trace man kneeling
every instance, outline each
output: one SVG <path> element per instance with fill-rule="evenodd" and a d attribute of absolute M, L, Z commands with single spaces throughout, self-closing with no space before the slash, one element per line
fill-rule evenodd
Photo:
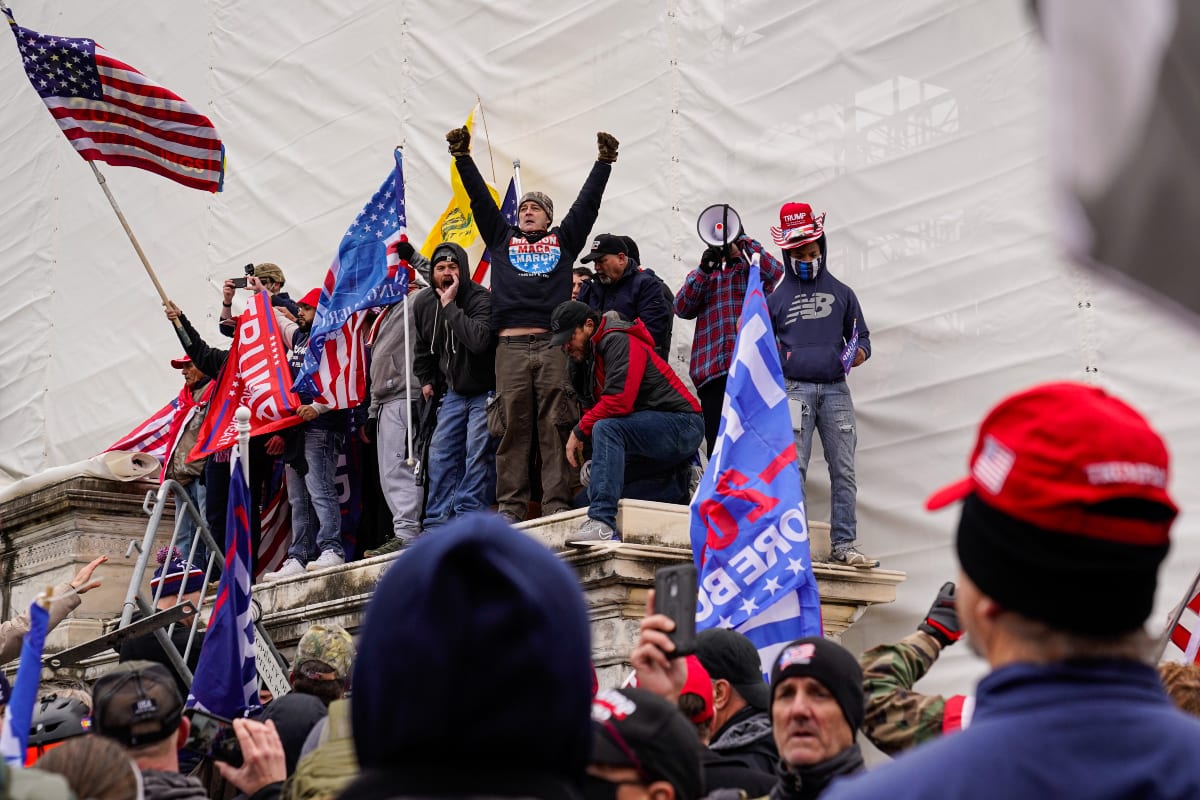
<path fill-rule="evenodd" d="M 613 311 L 603 316 L 579 301 L 567 301 L 556 307 L 551 317 L 552 344 L 562 347 L 575 364 L 575 385 L 587 410 L 567 440 L 566 453 L 570 466 L 579 468 L 585 443 L 590 440 L 592 453 L 590 472 L 588 517 L 572 540 L 576 542 L 621 541 L 616 526 L 617 503 L 627 483 L 677 469 L 697 451 L 703 438 L 703 420 L 699 403 L 667 363 L 655 353 L 653 339 L 640 319 L 629 323 Z"/>

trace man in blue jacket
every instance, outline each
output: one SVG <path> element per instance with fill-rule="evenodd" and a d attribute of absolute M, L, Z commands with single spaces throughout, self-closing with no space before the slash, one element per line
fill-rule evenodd
<path fill-rule="evenodd" d="M 1153 666 L 1156 648 L 1143 627 L 1152 609 L 1158 569 L 1169 548 L 1169 531 L 1178 510 L 1167 492 L 1169 461 L 1165 443 L 1136 410 L 1096 387 L 1071 382 L 1037 386 L 1003 400 L 983 421 L 971 460 L 969 476 L 933 494 L 926 503 L 931 510 L 962 501 L 956 544 L 961 569 L 955 603 L 969 643 L 993 668 L 979 684 L 970 728 L 920 747 L 872 773 L 834 785 L 824 800 L 855 798 L 1177 798 L 1200 797 L 1200 722 L 1173 707 Z"/>
<path fill-rule="evenodd" d="M 828 272 L 826 241 L 823 226 L 825 214 L 815 215 L 806 203 L 786 203 L 780 210 L 780 227 L 771 229 L 774 240 L 784 251 L 784 278 L 767 300 L 779 348 L 794 433 L 802 484 L 806 479 L 814 430 L 819 432 L 830 476 L 832 562 L 865 569 L 879 564 L 856 548 L 856 483 L 854 459 L 857 439 L 854 408 L 846 378 L 851 368 L 862 364 L 871 354 L 869 332 L 855 292 Z"/>
<path fill-rule="evenodd" d="M 628 249 L 625 238 L 610 234 L 600 234 L 592 241 L 591 250 L 579 260 L 583 263 L 594 263 L 596 273 L 594 279 L 581 285 L 577 299 L 602 314 L 615 310 L 628 321 L 639 319 L 644 323 L 654 341 L 654 351 L 665 361 L 668 357 L 673 319 L 669 290 L 664 293 L 663 282 L 652 272 L 643 270 Z"/>

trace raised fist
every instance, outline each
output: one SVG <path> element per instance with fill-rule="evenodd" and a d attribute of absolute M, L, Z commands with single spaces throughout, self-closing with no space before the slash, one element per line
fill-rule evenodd
<path fill-rule="evenodd" d="M 398 257 L 401 261 L 408 262 L 411 260 L 415 252 L 415 249 L 411 242 L 403 240 L 398 242 L 396 248 Z"/>
<path fill-rule="evenodd" d="M 955 605 L 956 587 L 953 582 L 947 582 L 942 586 L 925 619 L 918 625 L 918 629 L 934 637 L 944 648 L 953 644 L 961 638 L 964 632 L 959 621 Z"/>
<path fill-rule="evenodd" d="M 456 157 L 470 155 L 470 133 L 466 126 L 450 130 L 446 135 L 446 140 L 448 144 L 448 148 L 451 155 Z"/>
<path fill-rule="evenodd" d="M 617 139 L 610 134 L 605 132 L 597 132 L 598 152 L 598 160 L 607 163 L 613 163 L 617 160 L 619 143 Z"/>

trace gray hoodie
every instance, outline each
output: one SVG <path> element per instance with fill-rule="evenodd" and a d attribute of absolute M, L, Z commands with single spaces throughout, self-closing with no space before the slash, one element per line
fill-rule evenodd
<path fill-rule="evenodd" d="M 391 400 L 405 398 L 406 381 L 414 401 L 421 397 L 421 387 L 411 367 L 412 362 L 411 355 L 416 342 L 415 315 L 412 310 L 413 295 L 386 309 L 384 318 L 378 321 L 371 353 L 370 377 L 371 381 L 371 406 L 369 414 L 371 418 L 377 417 L 379 406 Z M 407 353 L 405 347 L 405 309 L 408 305 L 408 330 Z"/>

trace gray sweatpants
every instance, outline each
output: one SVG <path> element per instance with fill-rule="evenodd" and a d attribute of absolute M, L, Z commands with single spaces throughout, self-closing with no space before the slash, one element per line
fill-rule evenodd
<path fill-rule="evenodd" d="M 379 407 L 377 419 L 377 451 L 381 488 L 393 517 L 394 534 L 401 539 L 408 539 L 419 534 L 422 511 L 422 490 L 417 485 L 413 469 L 404 463 L 407 456 L 407 422 L 405 398 L 402 396 L 386 402 Z"/>

